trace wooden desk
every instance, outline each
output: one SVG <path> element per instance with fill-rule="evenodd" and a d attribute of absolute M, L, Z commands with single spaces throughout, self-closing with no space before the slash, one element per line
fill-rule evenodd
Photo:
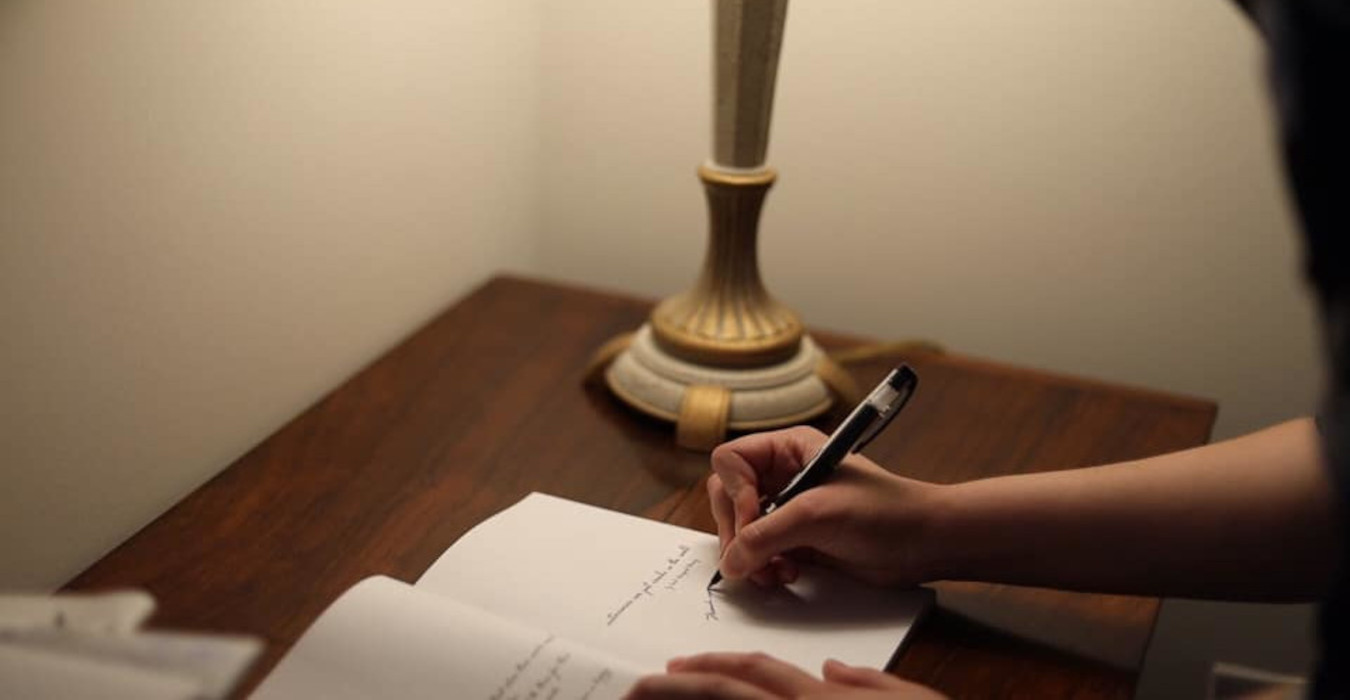
<path fill-rule="evenodd" d="M 265 639 L 269 647 L 242 690 L 252 689 L 327 605 L 349 586 L 376 572 L 411 581 L 471 526 L 533 490 L 712 531 L 703 485 L 707 456 L 673 449 L 670 427 L 629 413 L 603 392 L 580 387 L 589 354 L 611 336 L 638 327 L 650 307 L 645 302 L 506 276 L 491 280 L 299 416 L 71 582 L 69 591 L 142 586 L 160 601 L 154 627 L 253 634 Z M 1135 458 L 1204 443 L 1217 409 L 1210 403 L 1034 372 L 957 356 L 915 355 L 904 358 L 922 374 L 923 388 L 894 426 L 868 449 L 880 463 L 916 478 L 946 482 Z M 896 668 L 899 673 L 960 697 L 1129 697 L 1159 607 L 1155 599 L 1078 594 L 975 584 L 938 584 L 939 607 L 914 636 Z M 852 366 L 859 381 L 871 385 L 897 358 Z M 827 348 L 848 344 L 843 338 L 823 336 Z"/>

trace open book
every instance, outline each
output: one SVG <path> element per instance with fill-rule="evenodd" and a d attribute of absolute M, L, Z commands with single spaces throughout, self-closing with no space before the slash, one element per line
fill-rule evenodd
<path fill-rule="evenodd" d="M 807 570 L 796 584 L 777 590 L 762 590 L 751 584 L 723 582 L 712 592 L 705 589 L 717 565 L 718 543 L 713 535 L 535 493 L 476 526 L 445 552 L 413 586 L 384 577 L 369 577 L 348 590 L 315 622 L 259 689 L 256 698 L 446 697 L 503 700 L 620 698 L 637 677 L 662 670 L 668 658 L 706 651 L 764 651 L 817 674 L 825 658 L 883 668 L 932 599 L 927 589 L 904 591 L 872 588 L 822 570 Z"/>

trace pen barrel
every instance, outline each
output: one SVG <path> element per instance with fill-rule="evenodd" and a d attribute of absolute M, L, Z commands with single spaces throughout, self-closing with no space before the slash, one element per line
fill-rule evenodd
<path fill-rule="evenodd" d="M 782 506 L 805 491 L 823 484 L 832 475 L 839 464 L 852 452 L 866 430 L 878 416 L 878 411 L 869 404 L 863 404 L 857 408 L 831 436 L 818 452 L 788 485 L 773 498 L 770 507 L 760 509 L 766 514 Z"/>

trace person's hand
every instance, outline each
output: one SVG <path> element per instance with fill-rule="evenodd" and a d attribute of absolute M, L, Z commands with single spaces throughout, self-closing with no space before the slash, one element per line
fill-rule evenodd
<path fill-rule="evenodd" d="M 667 674 L 644 677 L 628 693 L 625 700 L 677 700 L 686 699 L 737 700 L 816 699 L 859 700 L 933 700 L 944 697 L 935 691 L 876 670 L 851 666 L 832 660 L 825 662 L 821 680 L 799 668 L 764 654 L 712 653 L 670 660 L 667 665 Z"/>
<path fill-rule="evenodd" d="M 940 486 L 898 477 L 858 454 L 845 459 L 826 483 L 803 493 L 764 518 L 759 518 L 759 498 L 777 493 L 827 439 L 823 433 L 805 426 L 746 436 L 719 446 L 711 455 L 712 473 L 707 484 L 722 551 L 720 570 L 727 579 L 749 578 L 763 586 L 795 581 L 800 560 L 816 561 L 876 584 L 914 584 L 928 580 L 930 572 L 923 529 Z"/>

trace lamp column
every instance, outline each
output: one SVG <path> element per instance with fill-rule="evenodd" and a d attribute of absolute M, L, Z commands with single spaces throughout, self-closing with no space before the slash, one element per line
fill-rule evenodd
<path fill-rule="evenodd" d="M 691 449 L 709 449 L 725 438 L 726 431 L 766 429 L 805 421 L 827 410 L 839 393 L 851 399 L 857 392 L 849 376 L 831 362 L 809 337 L 797 315 L 770 296 L 761 279 L 757 256 L 758 221 L 764 200 L 777 175 L 766 163 L 775 81 L 788 0 L 714 0 L 714 120 L 713 157 L 698 169 L 709 209 L 708 243 L 702 270 L 693 288 L 660 302 L 638 332 L 617 339 L 599 353 L 605 381 L 614 393 L 633 408 L 677 424 L 677 443 Z"/>

